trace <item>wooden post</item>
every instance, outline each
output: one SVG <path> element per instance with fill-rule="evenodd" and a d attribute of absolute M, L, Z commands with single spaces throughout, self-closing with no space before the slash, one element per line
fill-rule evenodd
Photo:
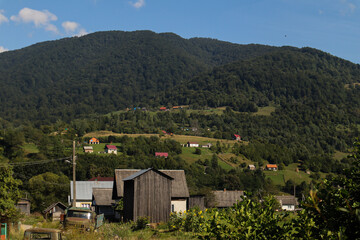
<path fill-rule="evenodd" d="M 73 141 L 73 158 L 72 156 L 73 160 L 73 198 L 72 207 L 76 207 L 76 163 L 75 146 L 75 141 Z"/>

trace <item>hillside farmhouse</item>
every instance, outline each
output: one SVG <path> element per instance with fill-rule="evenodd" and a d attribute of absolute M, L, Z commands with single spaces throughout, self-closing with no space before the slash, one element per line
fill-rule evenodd
<path fill-rule="evenodd" d="M 94 138 L 92 138 L 89 140 L 89 144 L 100 144 L 100 141 L 96 138 L 92 137 Z"/>
<path fill-rule="evenodd" d="M 114 153 L 112 154 L 117 154 L 117 147 L 113 145 L 106 145 L 105 148 L 105 152 L 109 154 Z"/>

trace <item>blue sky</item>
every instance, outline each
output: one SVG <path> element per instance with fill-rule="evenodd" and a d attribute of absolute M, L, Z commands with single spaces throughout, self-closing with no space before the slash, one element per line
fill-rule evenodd
<path fill-rule="evenodd" d="M 117 30 L 127 31 L 142 30 L 151 30 L 158 33 L 163 32 L 173 32 L 184 38 L 201 37 L 207 37 L 242 44 L 256 43 L 277 46 L 313 47 L 351 61 L 355 63 L 360 63 L 360 0 L 213 0 L 71 0 L 0 0 L 0 51 L 19 49 L 40 42 L 75 36 L 80 36 L 98 31 Z"/>

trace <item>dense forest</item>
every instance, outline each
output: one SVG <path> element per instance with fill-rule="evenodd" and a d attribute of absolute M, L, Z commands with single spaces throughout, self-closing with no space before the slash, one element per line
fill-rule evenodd
<path fill-rule="evenodd" d="M 246 59 L 276 50 L 277 48 L 268 46 L 256 45 L 240 45 L 209 39 L 196 38 L 187 40 L 171 33 L 158 34 L 148 31 L 124 32 L 114 31 L 112 32 L 99 32 L 81 37 L 68 38 L 55 41 L 40 43 L 20 50 L 7 52 L 0 54 L 0 101 L 3 106 L 0 111 L 1 116 L 8 120 L 16 119 L 49 122 L 54 122 L 59 118 L 67 121 L 80 116 L 87 116 L 92 113 L 105 113 L 141 103 L 159 104 L 158 96 L 176 86 L 202 72 L 217 66 L 241 59 Z"/>

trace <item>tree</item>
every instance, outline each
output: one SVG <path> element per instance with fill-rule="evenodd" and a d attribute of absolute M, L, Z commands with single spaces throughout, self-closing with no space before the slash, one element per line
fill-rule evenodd
<path fill-rule="evenodd" d="M 356 142 L 355 146 L 353 167 L 345 170 L 344 176 L 333 177 L 330 179 L 325 179 L 323 183 L 318 185 L 315 190 L 310 191 L 310 196 L 308 197 L 303 205 L 305 209 L 314 219 L 316 225 L 325 232 L 328 231 L 336 235 L 340 235 L 349 239 L 360 239 L 360 178 L 360 142 Z"/>
<path fill-rule="evenodd" d="M 32 202 L 32 209 L 38 211 L 42 211 L 51 204 L 59 201 L 66 202 L 69 191 L 69 180 L 67 176 L 54 174 L 54 173 L 47 172 L 33 177 L 29 180 L 29 191 L 31 196 Z"/>
<path fill-rule="evenodd" d="M 1 165 L 0 168 L 0 221 L 6 221 L 10 220 L 14 218 L 18 215 L 18 212 L 15 206 L 20 196 L 20 192 L 18 188 L 21 184 L 21 181 L 13 178 L 13 172 L 11 167 L 7 165 Z"/>

